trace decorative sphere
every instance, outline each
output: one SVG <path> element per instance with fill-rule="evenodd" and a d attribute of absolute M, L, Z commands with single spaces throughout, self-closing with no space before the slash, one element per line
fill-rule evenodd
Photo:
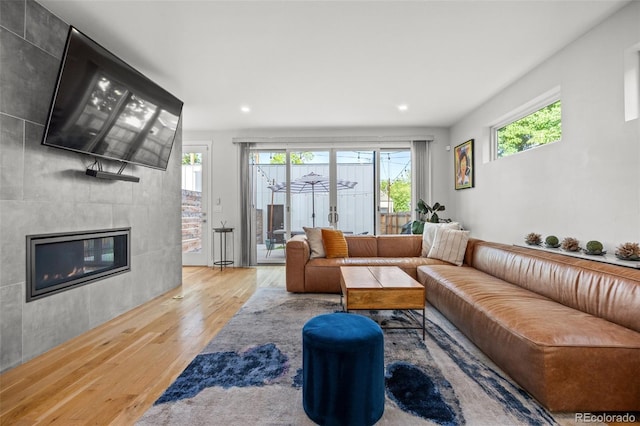
<path fill-rule="evenodd" d="M 556 246 L 559 244 L 559 240 L 557 236 L 551 235 L 547 237 L 546 236 L 545 243 L 549 246 Z"/>
<path fill-rule="evenodd" d="M 592 240 L 593 241 L 588 241 L 586 245 L 586 250 L 589 252 L 593 252 L 597 253 L 603 251 L 603 247 L 602 243 L 598 241 Z"/>

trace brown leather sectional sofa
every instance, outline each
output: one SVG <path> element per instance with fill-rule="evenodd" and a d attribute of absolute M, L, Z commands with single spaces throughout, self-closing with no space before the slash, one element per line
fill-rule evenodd
<path fill-rule="evenodd" d="M 640 270 L 570 257 L 558 254 L 470 239 L 465 258 L 467 265 L 459 268 L 448 266 L 427 266 L 418 268 L 418 279 L 425 285 L 428 302 L 434 306 L 509 375 L 551 411 L 640 411 Z"/>
<path fill-rule="evenodd" d="M 350 257 L 345 259 L 310 259 L 305 238 L 301 236 L 287 243 L 286 281 L 288 292 L 339 292 L 339 265 L 394 265 L 400 267 L 426 286 L 427 301 L 440 311 L 499 366 L 549 410 L 563 412 L 640 411 L 640 270 L 565 256 L 558 254 L 471 239 L 467 247 L 464 266 L 460 267 L 432 259 L 421 258 L 421 236 L 401 235 L 395 236 L 347 236 Z M 362 257 L 366 252 L 372 257 Z"/>

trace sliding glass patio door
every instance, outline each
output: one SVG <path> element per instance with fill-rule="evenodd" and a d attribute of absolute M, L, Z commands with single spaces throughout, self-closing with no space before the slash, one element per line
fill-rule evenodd
<path fill-rule="evenodd" d="M 378 235 L 391 234 L 399 234 L 403 232 L 403 227 L 412 220 L 412 205 L 414 186 L 412 170 L 412 154 L 410 148 L 394 148 L 392 149 L 381 149 L 378 156 L 377 173 L 379 186 L 378 193 L 379 194 L 377 207 L 378 217 L 376 231 Z"/>
<path fill-rule="evenodd" d="M 254 150 L 250 156 L 253 194 L 254 238 L 257 264 L 270 263 L 284 263 L 284 247 L 286 236 L 286 217 L 287 203 L 286 184 L 287 180 L 286 151 L 282 150 Z"/>
<path fill-rule="evenodd" d="M 411 220 L 412 191 L 411 148 L 404 146 L 395 148 L 323 148 L 292 147 L 287 149 L 252 149 L 249 157 L 249 172 L 251 176 L 251 245 L 257 264 L 285 262 L 285 245 L 287 240 L 295 235 L 304 233 L 304 227 L 328 227 L 341 230 L 347 234 L 396 234 L 402 232 L 402 226 Z"/>
<path fill-rule="evenodd" d="M 336 186 L 336 197 L 334 203 L 337 219 L 336 226 L 345 232 L 359 234 L 398 234 L 402 232 L 402 226 L 411 221 L 412 182 L 411 177 L 411 150 L 407 148 L 397 148 L 393 149 L 359 150 L 335 150 Z M 356 182 L 357 184 L 352 191 L 342 191 L 346 182 Z"/>
<path fill-rule="evenodd" d="M 376 152 L 372 150 L 333 150 L 336 180 L 333 186 L 335 190 L 335 197 L 330 207 L 330 214 L 335 220 L 331 223 L 337 228 L 348 234 L 374 234 L 376 230 L 375 224 L 376 210 L 376 185 L 375 168 Z"/>
<path fill-rule="evenodd" d="M 330 162 L 330 150 L 297 150 L 289 152 L 289 158 L 290 178 L 288 184 L 290 204 L 291 208 L 287 211 L 291 227 L 287 230 L 293 234 L 304 233 L 303 227 L 328 227 L 333 226 L 329 219 L 331 189 Z"/>

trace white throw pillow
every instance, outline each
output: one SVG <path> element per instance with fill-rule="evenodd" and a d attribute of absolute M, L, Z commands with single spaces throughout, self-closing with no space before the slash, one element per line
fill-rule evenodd
<path fill-rule="evenodd" d="M 465 231 L 450 229 L 442 227 L 437 227 L 433 244 L 427 257 L 441 260 L 460 266 L 463 264 L 464 257 L 469 237 L 469 231 Z"/>
<path fill-rule="evenodd" d="M 438 223 L 425 222 L 423 231 L 422 252 L 422 257 L 428 257 L 429 252 L 431 248 L 435 237 L 435 233 L 437 228 L 442 227 L 450 229 L 460 230 L 462 228 L 458 222 Z"/>
<path fill-rule="evenodd" d="M 326 257 L 322 237 L 321 228 L 315 228 L 303 227 L 307 238 L 310 249 L 310 258 L 322 258 Z M 331 228 L 324 228 L 327 229 L 333 229 Z"/>

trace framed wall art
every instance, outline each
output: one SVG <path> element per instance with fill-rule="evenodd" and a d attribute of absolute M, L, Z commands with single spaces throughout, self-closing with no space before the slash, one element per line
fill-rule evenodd
<path fill-rule="evenodd" d="M 470 139 L 454 148 L 454 154 L 455 188 L 456 190 L 470 188 L 474 187 L 475 184 L 474 179 L 474 154 L 473 149 L 474 139 Z"/>

